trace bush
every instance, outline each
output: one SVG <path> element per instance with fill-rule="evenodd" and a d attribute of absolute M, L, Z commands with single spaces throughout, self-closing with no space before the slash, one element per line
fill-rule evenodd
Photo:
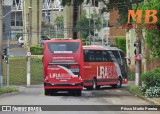
<path fill-rule="evenodd" d="M 149 97 L 153 98 L 153 97 L 157 98 L 160 97 L 160 87 L 149 87 L 151 88 L 147 89 L 146 88 L 145 97 Z"/>
<path fill-rule="evenodd" d="M 139 89 L 140 89 L 140 90 L 145 96 L 146 97 L 160 97 L 160 68 L 157 68 L 152 71 L 148 71 L 150 72 L 145 73 L 141 76 L 142 84 Z"/>
<path fill-rule="evenodd" d="M 44 47 L 36 46 L 32 46 L 31 45 L 30 50 L 33 56 L 34 55 L 42 55 L 43 53 Z"/>
<path fill-rule="evenodd" d="M 155 70 L 147 72 L 148 73 L 144 73 L 141 77 L 142 82 L 143 81 L 147 88 L 152 87 L 156 87 L 154 86 L 160 87 L 160 68 L 156 68 Z"/>

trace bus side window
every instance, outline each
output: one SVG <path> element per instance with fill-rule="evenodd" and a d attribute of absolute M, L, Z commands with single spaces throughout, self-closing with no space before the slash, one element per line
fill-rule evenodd
<path fill-rule="evenodd" d="M 107 56 L 107 51 L 103 51 L 102 56 L 103 62 L 107 62 L 108 60 L 108 56 L 107 58 L 108 54 Z"/>
<path fill-rule="evenodd" d="M 93 62 L 95 60 L 93 51 L 91 49 L 88 53 L 88 60 L 89 58 L 88 62 Z"/>
<path fill-rule="evenodd" d="M 84 62 L 89 62 L 89 55 L 87 50 L 84 50 L 83 52 L 84 58 Z"/>

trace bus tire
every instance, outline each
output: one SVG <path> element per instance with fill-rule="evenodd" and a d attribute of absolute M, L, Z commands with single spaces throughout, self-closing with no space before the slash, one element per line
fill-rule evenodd
<path fill-rule="evenodd" d="M 119 78 L 118 81 L 117 88 L 121 88 L 122 86 L 122 78 Z"/>
<path fill-rule="evenodd" d="M 82 91 L 80 90 L 76 90 L 76 96 L 81 96 Z"/>
<path fill-rule="evenodd" d="M 50 95 L 50 90 L 45 89 L 44 92 L 45 95 Z"/>
<path fill-rule="evenodd" d="M 121 88 L 122 86 L 122 79 L 120 77 L 118 80 L 118 84 L 112 85 L 110 85 L 114 88 Z"/>
<path fill-rule="evenodd" d="M 95 90 L 97 89 L 97 82 L 96 78 L 93 78 L 92 85 L 92 89 Z"/>
<path fill-rule="evenodd" d="M 74 96 L 81 96 L 81 90 L 73 90 L 68 92 L 70 93 L 70 94 Z"/>

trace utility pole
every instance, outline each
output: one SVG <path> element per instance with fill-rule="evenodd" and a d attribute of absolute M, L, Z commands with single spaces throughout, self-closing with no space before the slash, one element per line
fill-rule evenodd
<path fill-rule="evenodd" d="M 32 7 L 28 7 L 29 11 L 28 20 L 28 44 L 27 57 L 27 86 L 30 86 L 31 81 L 30 83 L 31 78 L 29 77 L 31 77 L 30 74 L 30 54 L 31 56 L 30 51 L 30 45 L 31 31 L 31 11 Z"/>
<path fill-rule="evenodd" d="M 7 63 L 6 61 L 7 67 L 7 86 L 9 86 L 9 38 L 8 36 L 7 43 L 7 56 L 6 54 Z"/>
<path fill-rule="evenodd" d="M 3 27 L 2 20 L 3 15 L 2 10 L 2 1 L 4 0 L 0 0 L 0 87 L 2 87 L 3 83 L 2 70 L 3 72 L 2 68 L 3 60 L 3 47 L 2 49 L 3 41 L 3 36 L 2 25 Z"/>
<path fill-rule="evenodd" d="M 138 37 L 135 43 L 134 42 L 134 47 L 136 47 L 135 52 L 136 68 L 135 79 L 135 86 L 139 86 L 140 85 L 140 81 L 141 69 L 141 41 L 139 37 L 138 35 Z"/>

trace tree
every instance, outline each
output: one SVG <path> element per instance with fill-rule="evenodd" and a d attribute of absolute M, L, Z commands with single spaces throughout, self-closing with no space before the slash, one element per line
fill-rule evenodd
<path fill-rule="evenodd" d="M 57 16 L 55 20 L 55 24 L 56 24 L 58 30 L 62 29 L 60 30 L 62 30 L 64 25 L 64 19 L 62 15 L 61 16 Z"/>
<path fill-rule="evenodd" d="M 73 5 L 73 29 L 72 27 L 73 33 L 73 38 L 75 39 L 79 38 L 78 37 L 77 31 L 75 31 L 76 26 L 79 15 L 78 16 L 79 12 L 79 8 L 80 10 L 79 6 L 85 1 L 83 0 L 62 0 L 61 5 L 63 6 L 70 5 L 68 6 Z M 88 2 L 89 0 L 86 1 Z M 53 1 L 55 0 L 51 0 Z"/>
<path fill-rule="evenodd" d="M 147 26 L 149 26 L 144 23 L 145 17 L 145 12 L 143 12 L 142 19 L 142 23 L 143 21 L 142 25 L 146 32 L 146 37 L 145 41 L 149 47 L 149 48 L 151 51 L 153 56 L 160 58 L 160 37 L 159 39 L 160 35 L 160 29 L 159 24 L 160 26 L 160 20 L 156 21 L 158 22 L 153 25 L 149 25 L 152 26 L 156 26 L 157 28 L 158 29 L 153 29 L 151 28 L 147 29 Z M 160 16 L 160 7 L 159 0 L 150 0 L 145 2 L 139 3 L 138 8 L 138 10 L 157 10 L 157 14 L 156 15 L 159 20 Z M 137 8 L 135 7 L 137 6 L 133 5 L 133 9 Z M 141 30 L 137 30 L 138 32 Z M 150 20 L 152 19 L 151 17 Z"/>
<path fill-rule="evenodd" d="M 75 29 L 78 33 L 80 31 L 81 32 L 81 36 L 79 37 L 84 38 L 86 39 L 89 35 L 89 30 L 92 36 L 94 33 L 94 28 L 93 24 L 94 26 L 94 21 L 92 17 L 90 20 L 90 25 L 91 25 L 89 28 L 89 18 L 87 18 L 87 15 L 85 10 L 83 10 L 80 18 L 77 22 Z M 101 21 L 99 17 L 95 22 L 96 28 L 99 29 L 100 29 L 100 26 L 98 25 L 101 25 Z M 90 17 L 97 16 L 97 13 L 94 13 L 90 15 L 92 16 Z"/>

